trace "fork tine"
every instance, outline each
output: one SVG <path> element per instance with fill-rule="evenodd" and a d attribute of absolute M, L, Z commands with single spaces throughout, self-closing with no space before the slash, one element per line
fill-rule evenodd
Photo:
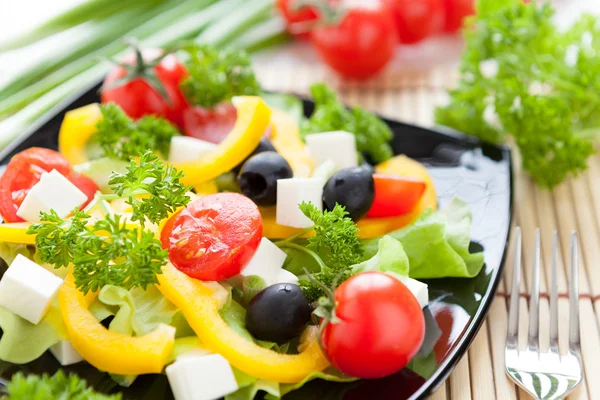
<path fill-rule="evenodd" d="M 570 304 L 569 331 L 569 351 L 579 351 L 580 343 L 580 332 L 579 309 L 578 269 L 578 237 L 577 232 L 573 231 L 571 235 L 570 252 L 570 266 L 569 264 L 570 276 L 569 303 Z"/>
<path fill-rule="evenodd" d="M 512 286 L 511 291 L 509 313 L 509 319 L 507 335 L 507 345 L 516 348 L 518 347 L 518 334 L 519 312 L 520 288 L 521 256 L 521 232 L 520 227 L 516 227 L 515 232 L 515 246 L 514 250 L 513 273 Z"/>
<path fill-rule="evenodd" d="M 553 236 L 552 263 L 552 274 L 550 293 L 550 328 L 549 349 L 554 352 L 559 353 L 558 346 L 558 250 L 559 242 L 558 233 L 555 229 Z"/>
<path fill-rule="evenodd" d="M 540 230 L 538 227 L 535 232 L 535 241 L 534 256 L 532 270 L 532 281 L 529 306 L 529 325 L 528 344 L 528 348 L 537 351 L 539 347 L 539 297 L 540 275 L 540 260 L 541 256 L 540 247 Z"/>

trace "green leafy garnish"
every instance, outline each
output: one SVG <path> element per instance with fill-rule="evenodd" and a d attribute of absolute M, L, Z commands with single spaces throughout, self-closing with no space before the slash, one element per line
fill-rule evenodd
<path fill-rule="evenodd" d="M 348 109 L 338 101 L 335 92 L 324 83 L 311 85 L 311 90 L 315 103 L 315 110 L 309 119 L 301 125 L 302 135 L 330 131 L 342 130 L 352 133 L 356 136 L 357 151 L 369 155 L 372 162 L 377 163 L 387 160 L 393 156 L 393 152 L 389 143 L 393 136 L 389 127 L 379 118 L 375 114 L 358 107 Z"/>
<path fill-rule="evenodd" d="M 119 106 L 113 103 L 109 103 L 100 106 L 102 118 L 98 123 L 94 138 L 101 147 L 107 157 L 128 161 L 131 158 L 150 150 L 159 152 L 163 157 L 167 157 L 169 152 L 171 139 L 179 134 L 178 129 L 167 120 L 156 116 L 145 116 L 136 121 L 131 120 Z"/>
<path fill-rule="evenodd" d="M 505 142 L 508 135 L 512 136 L 521 153 L 523 167 L 539 185 L 551 188 L 562 182 L 571 174 L 576 175 L 587 167 L 587 160 L 594 151 L 591 139 L 600 137 L 600 82 L 597 78 L 600 72 L 600 19 L 586 14 L 566 32 L 557 28 L 552 19 L 554 12 L 549 4 L 533 2 L 526 4 L 519 0 L 479 0 L 478 14 L 464 32 L 467 46 L 461 61 L 461 76 L 458 88 L 450 92 L 451 100 L 449 105 L 436 109 L 436 121 L 493 143 Z"/>
<path fill-rule="evenodd" d="M 178 208 L 187 205 L 191 198 L 185 194 L 192 189 L 181 182 L 184 173 L 171 166 L 167 166 L 154 154 L 148 151 L 141 156 L 138 162 L 131 160 L 125 174 L 113 173 L 109 181 L 109 185 L 116 195 L 123 198 L 127 198 L 127 204 L 131 205 L 133 210 L 131 221 L 140 221 L 143 227 L 146 220 L 156 224 Z M 145 195 L 141 199 L 136 196 Z"/>
<path fill-rule="evenodd" d="M 251 60 L 247 53 L 238 49 L 220 49 L 207 45 L 191 45 L 181 49 L 189 55 L 186 65 L 189 75 L 180 85 L 188 101 L 192 104 L 207 108 L 211 108 L 222 102 L 230 101 L 232 97 L 242 95 L 258 95 L 261 91 L 258 81 L 251 66 Z"/>
<path fill-rule="evenodd" d="M 20 372 L 14 375 L 11 381 L 7 383 L 6 392 L 8 393 L 7 400 L 39 400 L 58 399 L 81 400 L 118 400 L 122 399 L 122 394 L 117 394 L 107 395 L 98 393 L 88 386 L 86 381 L 74 374 L 66 375 L 61 369 L 52 376 L 45 374 L 40 376 L 36 375 L 30 375 L 26 376 Z"/>

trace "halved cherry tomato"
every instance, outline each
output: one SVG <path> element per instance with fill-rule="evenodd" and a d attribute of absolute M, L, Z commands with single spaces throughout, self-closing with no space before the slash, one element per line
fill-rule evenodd
<path fill-rule="evenodd" d="M 183 128 L 183 110 L 187 107 L 187 103 L 179 85 L 188 73 L 184 65 L 177 60 L 174 55 L 168 55 L 161 59 L 155 67 L 150 63 L 162 55 L 162 49 L 144 49 L 143 54 L 139 53 L 139 49 L 134 48 L 135 53 L 124 59 L 124 63 L 132 65 L 127 68 L 120 66 L 114 68 L 105 79 L 101 91 L 101 103 L 113 102 L 120 106 L 130 117 L 137 119 L 145 115 L 155 115 L 166 118 L 178 126 Z M 157 83 L 163 86 L 167 98 L 156 89 Z M 121 83 L 124 78 L 130 78 L 122 83 Z"/>
<path fill-rule="evenodd" d="M 443 3 L 445 14 L 445 18 L 444 31 L 452 33 L 458 31 L 462 27 L 464 18 L 475 14 L 475 10 L 474 6 L 475 0 L 444 0 Z"/>
<path fill-rule="evenodd" d="M 199 198 L 171 217 L 166 223 L 161 233 L 162 246 L 169 251 L 170 260 L 176 268 L 191 277 L 202 280 L 217 281 L 229 278 L 239 273 L 253 256 L 262 238 L 262 220 L 257 206 L 245 196 L 234 193 L 220 193 Z"/>
<path fill-rule="evenodd" d="M 416 43 L 442 30 L 444 23 L 444 19 L 443 0 L 421 0 L 417 1 L 411 0 L 383 0 L 391 7 L 396 24 L 399 42 L 409 44 Z"/>
<path fill-rule="evenodd" d="M 210 109 L 203 108 L 199 106 L 188 107 L 183 113 L 183 123 L 185 135 L 217 144 L 221 143 L 234 127 L 237 119 L 237 112 L 232 103 L 221 103 Z"/>
<path fill-rule="evenodd" d="M 278 0 L 277 5 L 287 23 L 288 32 L 298 37 L 306 38 L 310 37 L 310 32 L 299 32 L 299 30 L 294 28 L 297 26 L 299 27 L 301 23 L 305 23 L 317 20 L 317 14 L 313 7 L 303 7 L 296 11 L 294 8 L 297 1 L 293 0 Z"/>
<path fill-rule="evenodd" d="M 402 177 L 390 175 L 374 174 L 373 176 L 375 183 L 375 198 L 370 210 L 366 213 L 368 218 L 376 218 L 397 216 L 411 211 L 421 198 L 427 186 L 425 182 L 418 179 Z"/>
<path fill-rule="evenodd" d="M 379 378 L 392 374 L 400 370 L 416 355 L 424 339 L 425 323 L 422 311 L 417 300 L 407 287 L 394 277 L 380 272 L 366 272 L 355 275 L 343 283 L 335 290 L 335 312 L 340 322 L 326 324 L 321 337 L 322 345 L 331 363 L 343 373 L 364 379 Z"/>
<path fill-rule="evenodd" d="M 326 24 L 317 28 L 311 32 L 312 42 L 320 56 L 326 61 L 328 65 L 345 78 L 358 79 L 366 79 L 381 71 L 393 56 L 397 42 L 396 28 L 390 9 L 379 0 L 372 1 L 354 2 L 349 10 L 341 10 L 337 12 L 346 12 L 341 21 L 327 24 L 329 21 L 321 21 Z"/>
<path fill-rule="evenodd" d="M 33 147 L 23 151 L 14 156 L 8 164 L 4 173 L 0 178 L 0 212 L 5 222 L 20 222 L 24 221 L 16 213 L 29 191 L 40 179 L 41 175 L 54 169 L 66 177 L 88 196 L 88 202 L 92 198 L 98 187 L 88 178 L 78 174 L 74 174 L 67 160 L 58 152 L 44 148 Z"/>

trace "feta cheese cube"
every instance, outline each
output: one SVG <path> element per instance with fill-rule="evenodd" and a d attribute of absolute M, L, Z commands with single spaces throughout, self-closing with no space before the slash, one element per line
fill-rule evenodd
<path fill-rule="evenodd" d="M 332 131 L 334 132 L 315 133 L 306 135 L 306 144 L 308 152 L 316 165 L 322 164 L 328 160 L 332 160 L 336 166 L 336 171 L 345 168 L 358 166 L 358 161 L 355 137 L 353 134 L 345 131 Z"/>
<path fill-rule="evenodd" d="M 297 285 L 299 281 L 298 277 L 294 274 L 284 269 L 281 269 L 277 275 L 277 279 L 275 283 L 288 283 L 295 284 Z"/>
<path fill-rule="evenodd" d="M 393 275 L 397 278 L 411 291 L 418 301 L 422 309 L 423 308 L 428 305 L 429 301 L 428 292 L 428 285 L 415 279 L 405 276 Z"/>
<path fill-rule="evenodd" d="M 253 275 L 260 276 L 268 287 L 277 282 L 277 278 L 287 256 L 285 252 L 280 249 L 268 239 L 263 237 L 260 244 L 252 258 L 239 274 L 229 279 L 228 283 L 237 288 L 241 288 L 242 284 L 244 278 Z"/>
<path fill-rule="evenodd" d="M 304 215 L 298 206 L 304 201 L 311 202 L 320 210 L 322 210 L 322 202 L 324 181 L 320 178 L 291 178 L 289 179 L 281 179 L 277 181 L 277 191 L 276 220 L 277 224 L 299 228 L 307 228 L 313 225 L 312 221 Z"/>
<path fill-rule="evenodd" d="M 213 291 L 213 296 L 217 301 L 219 308 L 223 307 L 227 302 L 230 296 L 230 290 L 217 282 L 211 281 L 204 281 L 201 283 L 209 288 Z"/>
<path fill-rule="evenodd" d="M 61 285 L 63 281 L 49 271 L 19 253 L 5 273 L 0 281 L 0 306 L 4 307 L 10 311 L 36 325 L 42 319 Z"/>
<path fill-rule="evenodd" d="M 63 340 L 50 347 L 50 351 L 55 357 L 59 362 L 63 366 L 74 364 L 80 362 L 84 360 L 81 356 L 68 340 Z"/>
<path fill-rule="evenodd" d="M 166 373 L 174 395 L 176 400 L 215 400 L 235 391 L 239 388 L 231 367 L 229 363 L 220 353 L 200 356 L 191 356 L 178 359 L 166 368 Z"/>
<path fill-rule="evenodd" d="M 213 143 L 187 136 L 176 136 L 171 139 L 170 149 L 168 158 L 169 162 L 181 162 L 196 161 L 204 155 L 213 151 L 218 146 Z"/>
<path fill-rule="evenodd" d="M 51 172 L 42 174 L 39 182 L 34 185 L 26 196 L 21 205 L 17 211 L 17 215 L 27 221 L 32 222 L 39 222 L 39 215 L 41 211 L 48 212 L 52 209 L 61 217 L 65 217 L 75 208 L 80 206 L 87 200 L 87 196 L 76 186 L 56 170 L 52 170 Z"/>

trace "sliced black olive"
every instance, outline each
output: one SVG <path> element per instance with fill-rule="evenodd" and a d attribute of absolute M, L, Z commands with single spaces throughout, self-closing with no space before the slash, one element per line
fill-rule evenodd
<path fill-rule="evenodd" d="M 268 287 L 254 297 L 248 306 L 246 316 L 246 328 L 256 339 L 280 343 L 287 342 L 300 335 L 311 317 L 312 308 L 298 285 L 287 283 L 280 283 Z"/>
<path fill-rule="evenodd" d="M 277 179 L 293 178 L 293 172 L 289 164 L 282 156 L 275 152 L 267 151 L 255 155 L 247 160 L 243 166 L 238 177 L 238 183 L 242 193 L 259 205 L 266 206 L 275 204 L 277 199 Z"/>
<path fill-rule="evenodd" d="M 245 162 L 251 157 L 257 154 L 264 152 L 271 151 L 276 152 L 276 150 L 269 140 L 263 137 L 260 141 L 258 145 L 249 156 L 232 170 L 236 175 L 239 174 L 240 171 Z"/>
<path fill-rule="evenodd" d="M 374 200 L 374 182 L 371 170 L 361 167 L 343 168 L 337 172 L 329 179 L 325 185 L 323 193 L 323 200 L 325 208 L 330 211 L 335 207 L 336 203 L 344 206 L 349 214 L 349 217 L 356 221 L 363 217 L 369 210 Z"/>

